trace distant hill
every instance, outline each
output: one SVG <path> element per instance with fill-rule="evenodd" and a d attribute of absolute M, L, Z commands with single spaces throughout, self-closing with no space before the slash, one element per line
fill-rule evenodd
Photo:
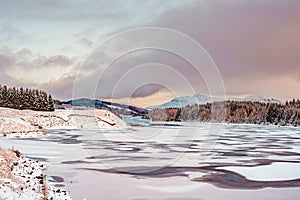
<path fill-rule="evenodd" d="M 182 108 L 189 105 L 193 105 L 197 104 L 199 105 L 203 105 L 207 103 L 211 103 L 214 101 L 218 101 L 218 99 L 216 98 L 211 98 L 208 96 L 201 94 L 196 94 L 193 96 L 187 96 L 179 97 L 175 98 L 170 101 L 163 104 L 146 107 L 150 110 L 156 109 L 173 108 Z M 254 96 L 252 95 L 245 98 L 233 98 L 228 100 L 241 101 L 247 101 L 265 103 L 281 103 L 280 101 L 272 98 L 265 98 L 261 96 Z"/>
<path fill-rule="evenodd" d="M 240 99 L 236 99 L 236 101 L 248 101 L 252 102 L 267 103 L 274 103 L 281 104 L 282 102 L 273 98 L 266 98 L 261 96 L 249 95 L 251 96 L 246 96 L 248 97 Z M 229 100 L 233 100 L 235 99 L 231 99 Z"/>
<path fill-rule="evenodd" d="M 207 96 L 199 94 L 195 94 L 194 96 L 187 96 L 179 97 L 175 98 L 170 101 L 160 105 L 150 106 L 146 108 L 150 110 L 156 109 L 171 108 L 180 108 L 184 107 L 188 105 L 200 104 L 205 104 L 210 102 L 213 100 Z"/>
<path fill-rule="evenodd" d="M 108 108 L 108 106 L 100 101 L 100 100 L 95 99 L 95 100 L 90 99 L 86 98 L 82 98 L 80 99 L 70 100 L 66 101 L 54 100 L 55 105 L 60 108 L 64 108 L 64 106 L 69 106 L 86 107 L 103 108 Z"/>
<path fill-rule="evenodd" d="M 104 108 L 108 109 L 117 114 L 121 116 L 145 116 L 148 114 L 148 110 L 143 108 L 140 108 L 135 106 L 122 104 L 105 101 L 100 100 L 96 99 L 82 98 L 81 99 L 77 99 L 66 101 L 54 100 L 54 102 L 56 106 L 56 108 L 60 108 L 62 109 L 73 106 L 78 107 L 100 108 Z"/>

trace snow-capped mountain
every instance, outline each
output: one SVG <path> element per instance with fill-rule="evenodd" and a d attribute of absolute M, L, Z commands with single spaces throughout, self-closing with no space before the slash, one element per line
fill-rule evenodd
<path fill-rule="evenodd" d="M 193 96 L 188 96 L 178 97 L 173 99 L 169 102 L 164 103 L 164 104 L 152 106 L 147 107 L 147 109 L 151 110 L 155 109 L 172 108 L 180 108 L 188 105 L 201 104 L 205 104 L 209 102 L 212 102 L 212 99 L 205 95 L 200 94 L 196 94 Z"/>
<path fill-rule="evenodd" d="M 265 98 L 261 96 L 250 95 L 243 99 L 238 100 L 241 101 L 249 101 L 253 102 L 268 103 L 276 103 L 281 104 L 281 102 L 280 101 L 273 98 Z"/>
<path fill-rule="evenodd" d="M 214 100 L 218 102 L 218 98 L 211 98 L 205 95 L 200 94 L 196 94 L 193 96 L 187 96 L 179 97 L 175 98 L 170 101 L 160 105 L 156 105 L 147 107 L 147 109 L 151 110 L 155 109 L 174 108 L 180 108 L 189 105 L 199 104 L 199 105 L 213 102 Z M 265 98 L 261 96 L 257 96 L 251 95 L 244 98 L 228 98 L 228 100 L 239 101 L 249 101 L 253 102 L 270 103 L 276 103 L 280 104 L 281 102 L 278 100 L 271 98 Z"/>

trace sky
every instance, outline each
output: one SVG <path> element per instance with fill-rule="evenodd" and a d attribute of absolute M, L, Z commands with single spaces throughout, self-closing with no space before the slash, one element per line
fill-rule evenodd
<path fill-rule="evenodd" d="M 73 98 L 85 97 L 107 99 L 118 102 L 128 103 L 144 107 L 165 102 L 176 96 L 192 95 L 196 93 L 233 96 L 256 95 L 275 98 L 283 101 L 294 98 L 300 98 L 300 0 L 221 0 L 217 1 L 207 0 L 175 0 L 169 1 L 147 0 L 143 1 L 103 0 L 76 0 L 72 1 L 56 0 L 1 0 L 0 13 L 0 84 L 11 86 L 37 88 L 50 92 L 54 98 L 65 100 Z M 198 56 L 201 61 L 200 73 L 187 57 L 190 58 Z M 174 48 L 180 44 L 180 50 L 186 57 L 177 54 L 166 48 Z M 199 51 L 192 48 L 188 41 L 193 41 L 203 48 Z M 151 43 L 164 48 L 147 48 Z M 177 33 L 178 37 L 165 33 L 166 29 L 171 33 Z M 212 69 L 211 73 L 206 73 L 205 68 Z M 144 47 L 134 51 L 128 51 L 138 47 Z M 217 88 L 225 89 L 221 93 Z M 213 71 L 214 66 L 218 71 Z M 154 27 L 149 29 L 144 27 Z"/>

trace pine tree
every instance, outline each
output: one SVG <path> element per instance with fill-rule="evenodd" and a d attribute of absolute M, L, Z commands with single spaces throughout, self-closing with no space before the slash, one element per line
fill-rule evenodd
<path fill-rule="evenodd" d="M 0 84 L 0 106 L 3 107 L 7 107 L 17 109 L 28 109 L 40 111 L 54 111 L 54 103 L 52 97 L 49 95 L 44 91 L 40 91 L 36 89 L 30 89 L 26 88 L 25 90 L 22 88 L 19 89 L 14 87 L 12 88 L 7 88 L 7 86 L 1 86 Z"/>
<path fill-rule="evenodd" d="M 48 110 L 50 111 L 54 111 L 55 110 L 54 106 L 54 102 L 51 95 L 49 95 L 48 102 Z"/>

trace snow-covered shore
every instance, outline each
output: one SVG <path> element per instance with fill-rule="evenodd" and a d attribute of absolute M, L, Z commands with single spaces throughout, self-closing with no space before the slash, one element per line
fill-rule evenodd
<path fill-rule="evenodd" d="M 0 107 L 0 136 L 9 136 L 24 137 L 41 136 L 47 134 L 46 129 L 80 129 L 85 128 L 85 129 L 108 128 L 122 128 L 127 127 L 127 123 L 114 114 L 108 110 L 101 109 L 73 110 L 59 110 L 52 112 L 48 112 L 25 110 L 20 110 L 5 108 Z"/>
<path fill-rule="evenodd" d="M 42 173 L 43 165 L 38 162 L 24 157 L 20 155 L 18 151 L 7 150 L 0 148 L 0 199 L 12 199 L 29 200 L 48 199 L 63 200 L 67 200 L 71 199 L 68 193 L 61 189 L 56 189 L 50 185 L 46 178 Z"/>

